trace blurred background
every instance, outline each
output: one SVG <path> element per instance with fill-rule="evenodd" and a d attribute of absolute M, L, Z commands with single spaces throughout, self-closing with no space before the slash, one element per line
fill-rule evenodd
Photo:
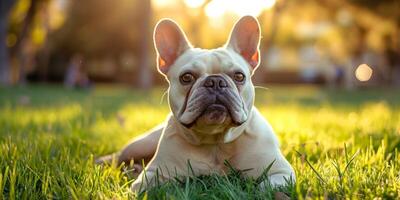
<path fill-rule="evenodd" d="M 139 88 L 146 89 L 166 83 L 156 70 L 155 61 L 155 53 L 152 42 L 152 30 L 159 19 L 166 17 L 174 19 L 181 25 L 194 46 L 202 48 L 215 48 L 224 44 L 235 21 L 242 15 L 258 16 L 262 30 L 261 56 L 262 62 L 254 78 L 255 84 L 280 83 L 294 84 L 303 83 L 318 84 L 349 89 L 379 86 L 400 86 L 400 1 L 396 0 L 217 0 L 87 0 L 0 0 L 0 81 L 2 85 L 22 85 L 39 82 L 63 84 L 67 87 L 80 87 L 89 88 L 98 83 L 121 83 Z"/>

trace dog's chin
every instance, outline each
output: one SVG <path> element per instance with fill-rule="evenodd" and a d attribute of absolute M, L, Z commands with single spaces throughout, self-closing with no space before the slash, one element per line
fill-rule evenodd
<path fill-rule="evenodd" d="M 196 124 L 205 126 L 209 126 L 222 125 L 230 122 L 230 115 L 227 108 L 223 105 L 219 104 L 212 104 L 206 108 L 203 112 L 196 120 Z"/>

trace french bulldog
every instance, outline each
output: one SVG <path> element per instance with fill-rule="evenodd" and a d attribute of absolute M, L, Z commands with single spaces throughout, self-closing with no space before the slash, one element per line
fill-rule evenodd
<path fill-rule="evenodd" d="M 244 175 L 255 178 L 259 177 L 268 166 L 272 164 L 268 172 L 269 181 L 274 186 L 285 185 L 289 179 L 294 180 L 295 176 L 293 169 L 280 151 L 278 141 L 271 126 L 263 117 L 254 105 L 255 91 L 251 78 L 260 61 L 259 57 L 260 27 L 257 19 L 251 16 L 245 16 L 236 22 L 231 32 L 227 43 L 223 47 L 210 50 L 193 48 L 179 25 L 169 19 L 160 20 L 154 30 L 154 42 L 157 53 L 157 63 L 159 72 L 164 75 L 169 84 L 168 93 L 168 100 L 171 111 L 165 122 L 129 144 L 117 156 L 118 163 L 135 161 L 134 168 L 140 173 L 131 186 L 132 191 L 142 191 L 154 185 L 156 181 L 164 181 L 179 176 L 199 175 L 216 174 L 224 174 L 230 169 L 223 163 L 227 160 L 235 169 L 244 170 Z M 146 165 L 143 171 L 141 167 L 143 159 Z M 192 170 L 188 170 L 189 162 Z"/>

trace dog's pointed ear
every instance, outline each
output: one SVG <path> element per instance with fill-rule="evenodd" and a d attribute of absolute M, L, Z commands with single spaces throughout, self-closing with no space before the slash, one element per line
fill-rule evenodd
<path fill-rule="evenodd" d="M 259 65 L 260 60 L 259 55 L 260 31 L 260 27 L 258 21 L 255 17 L 251 16 L 244 16 L 235 23 L 234 27 L 231 32 L 228 42 L 226 46 L 232 49 L 239 54 L 248 62 L 250 66 L 254 69 Z"/>
<path fill-rule="evenodd" d="M 166 74 L 170 67 L 183 52 L 191 47 L 191 45 L 188 41 L 184 33 L 177 23 L 170 19 L 161 19 L 157 24 L 155 28 L 154 35 L 154 42 L 157 53 L 157 62 L 158 68 L 161 73 Z"/>

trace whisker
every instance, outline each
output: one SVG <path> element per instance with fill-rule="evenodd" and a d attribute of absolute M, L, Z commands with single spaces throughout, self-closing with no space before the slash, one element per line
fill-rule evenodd
<path fill-rule="evenodd" d="M 261 86 L 254 86 L 255 89 L 260 89 L 267 90 L 271 90 L 269 88 Z"/>
<path fill-rule="evenodd" d="M 165 97 L 168 92 L 168 87 L 164 92 L 161 98 L 160 103 L 161 105 L 163 102 Z"/>

